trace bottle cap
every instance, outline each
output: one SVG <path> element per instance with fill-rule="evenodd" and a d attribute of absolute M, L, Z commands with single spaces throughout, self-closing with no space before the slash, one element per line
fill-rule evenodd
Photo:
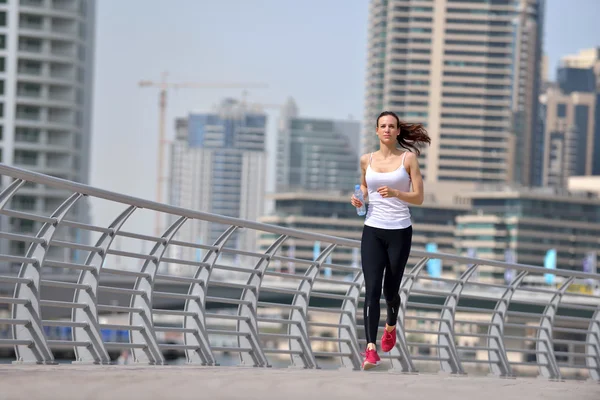
<path fill-rule="evenodd" d="M 360 189 L 360 185 L 358 184 L 356 185 L 355 186 L 355 190 L 359 190 Z"/>

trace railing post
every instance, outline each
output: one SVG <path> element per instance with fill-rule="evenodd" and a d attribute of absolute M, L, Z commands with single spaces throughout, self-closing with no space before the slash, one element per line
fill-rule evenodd
<path fill-rule="evenodd" d="M 136 206 L 129 206 L 109 225 L 110 233 L 103 233 L 96 243 L 96 247 L 100 247 L 103 251 L 90 253 L 84 265 L 95 267 L 95 271 L 81 271 L 77 283 L 89 286 L 86 290 L 76 289 L 74 295 L 74 303 L 80 303 L 89 305 L 86 309 L 75 308 L 72 312 L 72 322 L 85 322 L 89 325 L 86 327 L 75 327 L 73 330 L 73 341 L 79 341 L 88 342 L 92 345 L 90 347 L 78 346 L 74 347 L 76 363 L 109 364 L 111 361 L 102 339 L 97 310 L 98 300 L 97 294 L 98 290 L 100 272 L 108 250 L 116 235 L 124 223 L 132 214 L 136 210 Z"/>
<path fill-rule="evenodd" d="M 353 280 L 354 285 L 350 286 L 346 294 L 351 299 L 345 299 L 342 304 L 341 308 L 340 323 L 341 326 L 338 331 L 339 338 L 341 339 L 339 343 L 340 352 L 345 353 L 350 352 L 352 356 L 342 356 L 341 359 L 342 366 L 347 367 L 351 367 L 355 370 L 361 370 L 360 348 L 358 344 L 357 325 L 356 318 L 361 290 L 364 283 L 364 276 L 362 270 L 358 269 Z M 350 328 L 343 327 L 348 325 Z"/>
<path fill-rule="evenodd" d="M 447 298 L 441 313 L 441 319 L 439 327 L 438 343 L 441 347 L 439 348 L 440 364 L 443 371 L 462 375 L 466 375 L 461 363 L 456 349 L 454 331 L 454 318 L 460 295 L 467 281 L 477 268 L 478 264 L 473 264 L 460 276 L 459 280 L 454 286 L 450 294 Z"/>
<path fill-rule="evenodd" d="M 546 307 L 540 321 L 540 326 L 538 330 L 536 345 L 538 365 L 540 370 L 540 375 L 551 380 L 558 380 L 562 379 L 561 373 L 556 361 L 554 350 L 552 330 L 556 313 L 560 302 L 569 285 L 574 281 L 574 277 L 570 277 L 565 281 L 554 295 Z"/>
<path fill-rule="evenodd" d="M 401 303 L 398 314 L 396 329 L 396 345 L 390 350 L 389 354 L 391 359 L 392 369 L 405 373 L 417 373 L 418 371 L 412 361 L 409 348 L 407 342 L 404 325 L 405 321 L 407 303 L 411 291 L 417 280 L 418 276 L 425 266 L 429 258 L 425 257 L 418 262 L 411 270 L 408 277 L 402 281 L 399 292 Z"/>
<path fill-rule="evenodd" d="M 591 319 L 586 337 L 586 364 L 589 369 L 590 378 L 596 381 L 600 381 L 600 306 L 599 304 Z"/>
<path fill-rule="evenodd" d="M 161 241 L 156 243 L 150 253 L 154 258 L 150 260 L 146 260 L 141 268 L 141 272 L 146 273 L 151 277 L 140 277 L 136 279 L 134 289 L 143 291 L 144 295 L 133 295 L 131 302 L 131 307 L 142 309 L 141 313 L 130 313 L 130 323 L 132 326 L 137 325 L 143 327 L 141 331 L 132 330 L 130 334 L 130 343 L 145 343 L 146 347 L 142 349 L 133 348 L 132 352 L 135 362 L 139 363 L 160 364 L 164 364 L 164 358 L 156 337 L 154 329 L 152 309 L 152 297 L 154 286 L 155 277 L 162 258 L 173 237 L 186 221 L 187 217 L 180 217 L 169 227 L 161 237 Z"/>
<path fill-rule="evenodd" d="M 26 363 L 53 363 L 53 356 L 47 344 L 41 323 L 41 316 L 39 304 L 40 298 L 40 271 L 41 265 L 38 259 L 35 265 L 29 265 L 28 267 L 24 264 L 20 267 L 19 277 L 27 277 L 32 280 L 28 285 L 17 284 L 16 289 L 18 290 L 22 287 L 19 294 L 19 298 L 27 300 L 29 304 L 23 305 L 14 304 L 12 310 L 13 318 L 16 318 L 17 309 L 20 315 L 25 315 L 25 319 L 29 321 L 24 327 L 24 329 L 19 333 L 19 337 L 31 341 L 32 346 L 23 346 L 19 345 L 15 346 L 15 350 L 17 357 L 17 362 Z M 0 194 L 0 209 L 3 209 L 20 188 L 24 185 L 25 181 L 21 179 L 14 179 Z M 13 339 L 18 339 L 16 326 L 12 326 Z M 42 251 L 46 250 L 48 241 L 42 249 Z"/>
<path fill-rule="evenodd" d="M 41 318 L 40 297 L 40 287 L 41 273 L 50 243 L 58 226 L 69 211 L 82 196 L 78 193 L 74 193 L 58 207 L 51 217 L 55 220 L 52 224 L 44 223 L 35 237 L 44 239 L 44 244 L 32 243 L 27 252 L 26 257 L 38 260 L 36 264 L 23 263 L 19 272 L 19 277 L 31 279 L 31 284 L 27 285 L 18 282 L 15 288 L 14 298 L 28 300 L 29 304 L 14 304 L 12 311 L 12 318 L 17 319 L 26 319 L 31 322 L 23 329 L 18 329 L 13 325 L 13 337 L 18 340 L 32 340 L 33 346 L 27 346 L 19 345 L 15 346 L 17 362 L 55 364 L 54 358 L 44 336 Z"/>
<path fill-rule="evenodd" d="M 290 339 L 290 350 L 302 352 L 299 354 L 291 354 L 291 360 L 292 366 L 299 366 L 300 361 L 304 368 L 318 368 L 316 360 L 314 356 L 309 338 L 307 324 L 308 307 L 311 293 L 314 282 L 318 275 L 322 264 L 329 255 L 335 248 L 336 244 L 329 244 L 319 255 L 313 264 L 310 265 L 305 274 L 308 279 L 302 280 L 297 290 L 303 293 L 300 295 L 295 295 L 292 303 L 295 307 L 290 312 L 290 320 L 294 322 L 288 325 L 288 334 L 291 336 L 299 336 L 300 340 Z"/>
<path fill-rule="evenodd" d="M 252 363 L 255 366 L 266 367 L 270 366 L 260 344 L 259 331 L 257 320 L 257 305 L 260 287 L 265 273 L 272 257 L 280 248 L 287 239 L 288 235 L 281 235 L 267 250 L 264 257 L 259 260 L 253 270 L 253 272 L 248 279 L 247 285 L 253 285 L 252 289 L 243 289 L 241 299 L 250 303 L 240 304 L 238 308 L 238 315 L 249 319 L 245 320 L 240 320 L 236 323 L 238 332 L 247 334 L 244 336 L 238 336 L 238 343 L 239 347 L 250 347 L 254 350 L 250 353 L 240 352 L 241 364 L 248 364 Z"/>
<path fill-rule="evenodd" d="M 201 283 L 194 282 L 190 286 L 188 293 L 197 297 L 193 300 L 186 300 L 185 307 L 185 311 L 194 312 L 195 316 L 186 316 L 184 319 L 184 328 L 190 328 L 195 329 L 193 333 L 188 332 L 184 333 L 184 344 L 197 346 L 197 350 L 186 349 L 186 355 L 188 363 L 207 365 L 218 365 L 212 352 L 206 327 L 206 299 L 209 281 L 213 268 L 220 254 L 220 251 L 238 227 L 236 226 L 230 226 L 216 241 L 213 246 L 218 247 L 215 249 L 211 249 L 204 258 L 203 262 L 210 264 L 207 268 L 200 266 L 196 271 L 193 278 L 196 281 L 201 281 Z"/>
<path fill-rule="evenodd" d="M 501 298 L 497 303 L 492 315 L 491 324 L 488 330 L 488 346 L 491 350 L 488 351 L 488 358 L 490 362 L 490 370 L 493 375 L 504 377 L 510 377 L 514 376 L 506 351 L 503 337 L 504 335 L 504 326 L 506 319 L 508 308 L 511 300 L 516 290 L 527 274 L 527 272 L 523 270 L 507 288 Z"/>

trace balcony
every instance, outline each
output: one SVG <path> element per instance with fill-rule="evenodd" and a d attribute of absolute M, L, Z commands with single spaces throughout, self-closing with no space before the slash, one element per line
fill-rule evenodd
<path fill-rule="evenodd" d="M 51 8 L 57 10 L 64 11 L 68 11 L 76 13 L 78 13 L 79 9 L 75 0 L 51 0 Z"/>
<path fill-rule="evenodd" d="M 77 24 L 74 19 L 60 18 L 53 18 L 51 24 L 51 32 L 61 35 L 69 35 L 69 36 L 78 34 Z"/>
<path fill-rule="evenodd" d="M 42 93 L 41 85 L 37 84 L 19 82 L 17 85 L 17 96 L 20 97 L 39 99 Z"/>
<path fill-rule="evenodd" d="M 24 39 L 20 38 L 18 45 L 18 50 L 22 52 L 35 53 L 42 53 L 44 48 L 43 43 L 41 39 Z"/>
<path fill-rule="evenodd" d="M 42 121 L 41 115 L 41 111 L 40 107 L 28 106 L 24 106 L 18 105 L 16 111 L 16 119 L 20 120 L 33 121 Z"/>
<path fill-rule="evenodd" d="M 45 0 L 20 0 L 19 3 L 21 6 L 30 7 L 44 7 L 45 5 Z"/>

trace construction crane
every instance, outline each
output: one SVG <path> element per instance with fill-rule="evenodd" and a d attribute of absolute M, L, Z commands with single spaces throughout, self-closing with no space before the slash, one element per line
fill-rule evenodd
<path fill-rule="evenodd" d="M 199 89 L 213 88 L 228 89 L 268 88 L 267 84 L 257 83 L 211 83 L 189 82 L 183 82 L 175 83 L 166 81 L 168 75 L 165 71 L 160 82 L 146 80 L 140 81 L 138 85 L 144 88 L 151 87 L 160 89 L 159 96 L 159 126 L 158 159 L 157 190 L 156 188 L 156 201 L 162 203 L 162 188 L 165 177 L 163 173 L 164 168 L 163 163 L 164 147 L 167 142 L 165 138 L 165 123 L 167 103 L 167 90 L 172 89 L 192 88 Z M 155 218 L 155 232 L 156 236 L 161 236 L 160 213 L 157 212 Z"/>

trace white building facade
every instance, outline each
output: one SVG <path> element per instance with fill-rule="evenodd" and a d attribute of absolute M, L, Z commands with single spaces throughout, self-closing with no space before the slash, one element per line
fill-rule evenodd
<path fill-rule="evenodd" d="M 7 0 L 0 2 L 0 162 L 57 177 L 84 183 L 89 183 L 90 160 L 92 87 L 93 77 L 95 21 L 95 0 Z M 48 191 L 40 185 L 27 184 L 12 200 L 11 209 L 46 215 L 51 214 L 68 196 L 55 191 Z M 8 224 L 10 230 L 23 233 L 37 232 L 38 227 L 34 222 L 23 219 L 10 220 L 3 218 L 3 231 Z M 68 218 L 85 222 L 89 220 L 89 207 L 85 200 L 81 200 L 75 206 Z M 25 242 L 11 242 L 6 244 L 12 253 L 24 253 Z M 86 238 L 74 230 L 63 234 L 74 241 L 85 242 Z"/>
<path fill-rule="evenodd" d="M 216 113 L 202 114 L 190 114 L 187 119 L 178 119 L 176 130 L 176 139 L 172 147 L 170 183 L 170 203 L 176 206 L 219 215 L 256 221 L 262 216 L 264 207 L 267 177 L 267 164 L 265 148 L 266 126 L 266 117 L 264 113 L 248 110 L 243 105 L 226 99 Z M 188 221 L 178 232 L 179 240 L 207 245 L 212 245 L 229 226 L 223 224 L 195 221 Z M 225 247 L 251 250 L 256 248 L 257 238 L 255 232 L 237 231 L 230 239 Z M 189 247 L 175 246 L 173 250 L 177 256 L 185 259 L 199 261 L 205 253 Z"/>

